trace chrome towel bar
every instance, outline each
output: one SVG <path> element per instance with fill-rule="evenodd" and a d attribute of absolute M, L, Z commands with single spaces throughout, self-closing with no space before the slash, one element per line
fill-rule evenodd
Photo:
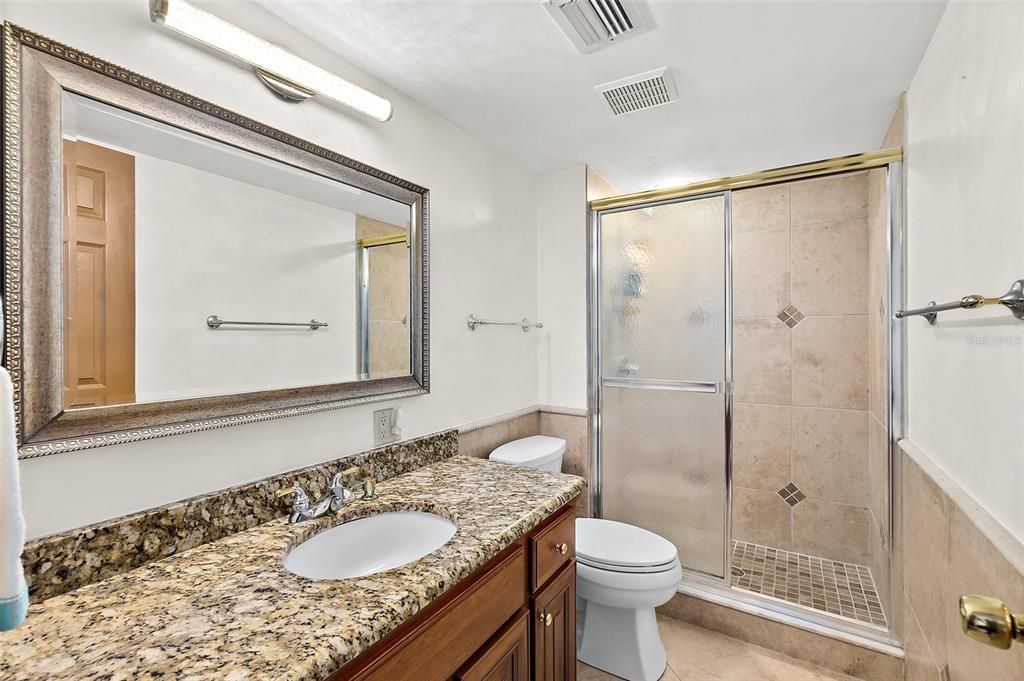
<path fill-rule="evenodd" d="M 900 319 L 911 316 L 923 316 L 931 326 L 936 323 L 937 313 L 957 309 L 974 309 L 989 305 L 999 304 L 1009 309 L 1015 318 L 1024 320 L 1024 279 L 1015 281 L 1009 291 L 1001 297 L 989 298 L 976 294 L 968 295 L 956 301 L 938 304 L 933 301 L 927 307 L 896 311 L 895 318 Z"/>
<path fill-rule="evenodd" d="M 529 319 L 525 318 L 518 322 L 512 321 L 501 321 L 482 319 L 473 314 L 467 316 L 467 325 L 470 331 L 475 331 L 478 326 L 489 325 L 519 326 L 525 334 L 531 328 L 543 328 L 543 323 L 539 322 L 531 322 Z"/>
<path fill-rule="evenodd" d="M 312 330 L 316 330 L 322 327 L 327 327 L 329 323 L 319 321 L 314 318 L 307 322 L 274 322 L 252 321 L 238 321 L 222 320 L 216 315 L 209 315 L 206 320 L 206 325 L 212 329 L 217 329 L 224 325 L 266 326 L 306 327 Z"/>

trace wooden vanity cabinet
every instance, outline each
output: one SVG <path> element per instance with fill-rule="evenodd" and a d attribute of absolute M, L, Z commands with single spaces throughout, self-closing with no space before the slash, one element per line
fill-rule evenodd
<path fill-rule="evenodd" d="M 576 657 L 575 638 L 576 628 L 575 563 L 560 572 L 533 600 L 534 624 L 533 647 L 534 681 L 576 681 Z"/>
<path fill-rule="evenodd" d="M 530 681 L 530 612 L 524 609 L 490 642 L 480 651 L 455 676 L 456 681 Z"/>
<path fill-rule="evenodd" d="M 515 543 L 403 625 L 330 676 L 328 681 L 575 681 L 575 616 L 574 501 L 569 502 L 526 536 Z"/>

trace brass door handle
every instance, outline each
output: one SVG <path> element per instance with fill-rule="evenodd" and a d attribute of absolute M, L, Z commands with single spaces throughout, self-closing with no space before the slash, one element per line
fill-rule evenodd
<path fill-rule="evenodd" d="M 1004 603 L 994 598 L 976 595 L 963 595 L 960 599 L 960 610 L 962 630 L 969 637 L 984 644 L 1003 649 L 1009 649 L 1014 640 L 1024 641 L 1024 614 L 1012 614 Z"/>
<path fill-rule="evenodd" d="M 555 545 L 555 551 L 562 555 L 566 555 L 567 551 L 568 551 L 568 547 L 567 543 L 560 543 Z"/>

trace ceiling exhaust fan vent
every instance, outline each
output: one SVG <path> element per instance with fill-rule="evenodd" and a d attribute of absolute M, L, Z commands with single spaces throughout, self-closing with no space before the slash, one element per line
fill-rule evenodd
<path fill-rule="evenodd" d="M 607 46 L 618 40 L 634 36 L 647 30 L 647 23 L 634 0 L 546 0 L 545 7 L 580 52 L 589 53 Z"/>
<path fill-rule="evenodd" d="M 614 114 L 618 116 L 656 107 L 676 101 L 679 97 L 669 67 L 664 67 L 658 69 L 599 85 L 594 88 L 602 95 Z"/>

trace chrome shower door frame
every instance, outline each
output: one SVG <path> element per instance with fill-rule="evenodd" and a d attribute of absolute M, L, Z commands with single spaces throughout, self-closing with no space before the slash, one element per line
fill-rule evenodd
<path fill-rule="evenodd" d="M 701 572 L 684 567 L 684 572 L 727 584 L 731 550 L 731 478 L 732 362 L 732 221 L 731 190 L 693 194 L 682 197 L 648 201 L 599 211 L 589 211 L 588 248 L 588 366 L 590 475 L 589 486 L 591 512 L 594 517 L 603 517 L 600 446 L 602 386 L 641 387 L 707 393 L 722 393 L 724 398 L 725 440 L 724 460 L 726 481 L 724 502 L 725 512 L 724 522 L 723 565 L 724 577 L 720 580 Z M 600 294 L 601 240 L 601 218 L 606 215 L 713 198 L 723 198 L 724 262 L 724 380 L 721 385 L 700 381 L 664 381 L 640 379 L 604 379 L 601 374 L 601 298 Z"/>
<path fill-rule="evenodd" d="M 707 182 L 591 201 L 588 212 L 588 271 L 587 294 L 588 316 L 588 371 L 590 490 L 592 516 L 602 517 L 601 407 L 602 375 L 600 267 L 601 263 L 601 220 L 604 215 L 723 195 L 725 202 L 726 305 L 725 358 L 725 483 L 725 577 L 720 579 L 685 568 L 679 592 L 731 608 L 894 655 L 901 655 L 902 623 L 899 518 L 899 461 L 897 444 L 905 427 L 905 333 L 892 314 L 904 304 L 906 259 L 902 149 L 890 149 Z M 732 472 L 733 371 L 732 265 L 732 191 L 871 169 L 885 169 L 887 212 L 886 238 L 888 253 L 886 276 L 888 309 L 886 331 L 888 394 L 889 515 L 886 527 L 889 569 L 888 631 L 850 619 L 808 609 L 777 599 L 732 587 L 729 576 L 732 530 L 733 479 Z"/>

